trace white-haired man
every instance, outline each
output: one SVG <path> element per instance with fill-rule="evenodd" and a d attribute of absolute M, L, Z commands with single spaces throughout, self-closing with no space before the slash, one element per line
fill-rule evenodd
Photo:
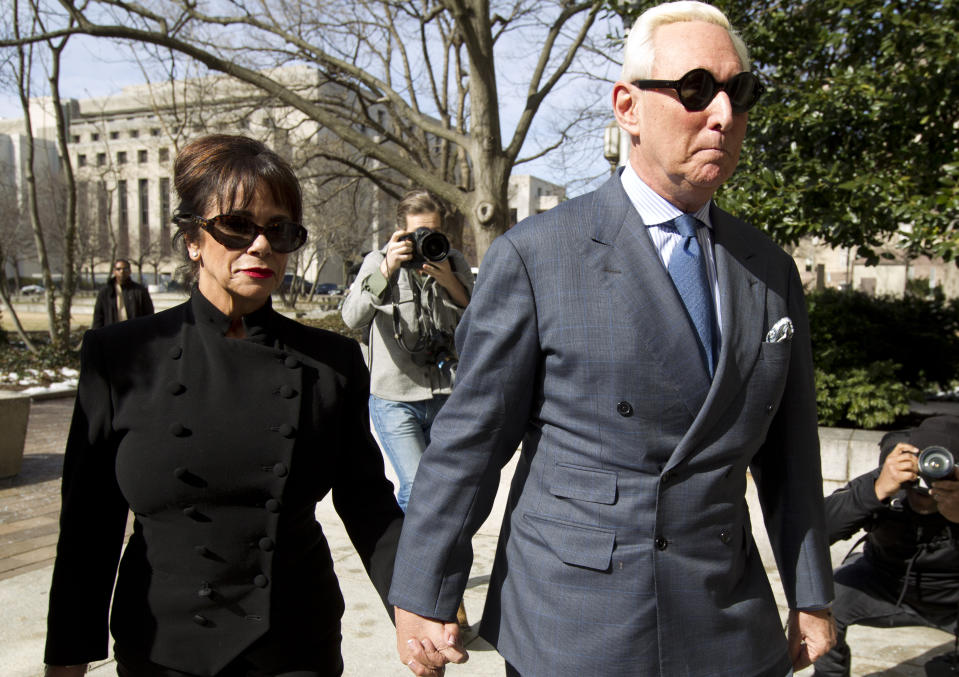
<path fill-rule="evenodd" d="M 629 35 L 622 78 L 613 86 L 613 107 L 619 125 L 631 138 L 629 163 L 600 189 L 526 221 L 494 242 L 483 263 L 476 291 L 456 334 L 461 357 L 458 385 L 433 427 L 432 443 L 421 462 L 398 553 L 390 600 L 396 606 L 399 655 L 415 674 L 442 674 L 442 663 L 466 658 L 457 641 L 455 611 L 471 565 L 470 537 L 489 512 L 500 469 L 522 442 L 480 630 L 507 661 L 507 675 L 530 677 L 596 675 L 781 677 L 819 657 L 833 642 L 831 569 L 825 527 L 810 341 L 802 288 L 792 259 L 760 232 L 718 208 L 710 198 L 736 167 L 750 109 L 764 89 L 749 69 L 746 47 L 719 11 L 700 2 L 675 2 L 645 11 Z M 790 609 L 787 638 L 752 533 L 745 495 L 747 469 L 753 475 Z"/>

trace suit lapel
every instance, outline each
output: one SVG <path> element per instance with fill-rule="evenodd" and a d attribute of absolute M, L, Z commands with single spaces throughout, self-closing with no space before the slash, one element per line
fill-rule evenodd
<path fill-rule="evenodd" d="M 641 219 L 629 200 L 618 176 L 614 176 L 595 195 L 592 218 L 593 228 L 592 241 L 608 246 L 600 251 L 603 269 L 612 287 L 624 298 L 623 313 L 628 316 L 637 341 L 651 361 L 661 366 L 669 381 L 662 387 L 671 387 L 693 416 L 699 412 L 710 388 L 709 376 L 699 363 L 699 340 L 694 327 Z"/>
<path fill-rule="evenodd" d="M 753 244 L 753 234 L 749 227 L 714 206 L 711 215 L 713 225 L 714 249 L 722 312 L 722 343 L 716 372 L 709 394 L 691 427 L 669 461 L 668 468 L 677 465 L 698 445 L 700 439 L 721 417 L 726 408 L 746 382 L 758 358 L 765 318 L 765 260 L 757 254 Z"/>

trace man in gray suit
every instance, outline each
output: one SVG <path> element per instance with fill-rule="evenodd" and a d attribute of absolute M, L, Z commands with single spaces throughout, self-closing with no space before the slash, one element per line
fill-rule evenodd
<path fill-rule="evenodd" d="M 390 599 L 396 606 L 399 657 L 418 675 L 439 675 L 445 661 L 464 661 L 454 616 L 472 565 L 471 537 L 490 511 L 500 470 L 522 442 L 501 532 L 480 632 L 505 657 L 508 675 L 531 677 L 601 676 L 785 676 L 817 659 L 833 642 L 831 569 L 825 529 L 809 328 L 800 280 L 792 260 L 766 236 L 715 206 L 711 195 L 735 171 L 749 113 L 764 88 L 749 71 L 746 48 L 718 10 L 696 1 L 654 7 L 640 17 L 629 36 L 622 79 L 613 86 L 613 107 L 618 123 L 632 139 L 628 165 L 598 190 L 531 218 L 494 241 L 483 263 L 473 298 L 456 333 L 461 359 L 456 388 L 434 425 L 431 443 L 419 467 L 396 561 Z M 745 496 L 748 469 L 753 475 L 789 608 L 786 634 L 753 538 Z"/>

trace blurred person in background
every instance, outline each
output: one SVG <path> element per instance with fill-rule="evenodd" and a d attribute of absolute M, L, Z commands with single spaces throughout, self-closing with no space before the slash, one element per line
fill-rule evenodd
<path fill-rule="evenodd" d="M 153 315 L 154 307 L 147 288 L 131 279 L 131 264 L 127 259 L 119 258 L 114 262 L 113 275 L 99 292 L 95 302 L 92 327 L 94 329 L 139 317 Z"/>

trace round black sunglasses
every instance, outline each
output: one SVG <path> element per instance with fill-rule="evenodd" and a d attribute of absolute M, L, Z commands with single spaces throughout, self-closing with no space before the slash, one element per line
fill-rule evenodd
<path fill-rule="evenodd" d="M 641 89 L 673 89 L 677 91 L 679 100 L 688 112 L 703 111 L 720 91 L 725 91 L 729 97 L 732 109 L 736 113 L 743 113 L 753 107 L 765 90 L 764 86 L 755 74 L 748 72 L 739 73 L 723 83 L 718 82 L 708 70 L 698 68 L 688 72 L 678 80 L 673 81 L 663 80 L 636 80 L 632 84 Z"/>
<path fill-rule="evenodd" d="M 192 220 L 205 230 L 219 243 L 228 249 L 246 249 L 261 233 L 265 236 L 271 247 L 277 253 L 290 253 L 300 248 L 307 241 L 307 231 L 302 225 L 291 221 L 279 221 L 262 227 L 248 217 L 238 214 L 221 214 L 208 219 L 196 215 L 180 213 L 174 216 L 174 221 L 185 220 Z"/>

